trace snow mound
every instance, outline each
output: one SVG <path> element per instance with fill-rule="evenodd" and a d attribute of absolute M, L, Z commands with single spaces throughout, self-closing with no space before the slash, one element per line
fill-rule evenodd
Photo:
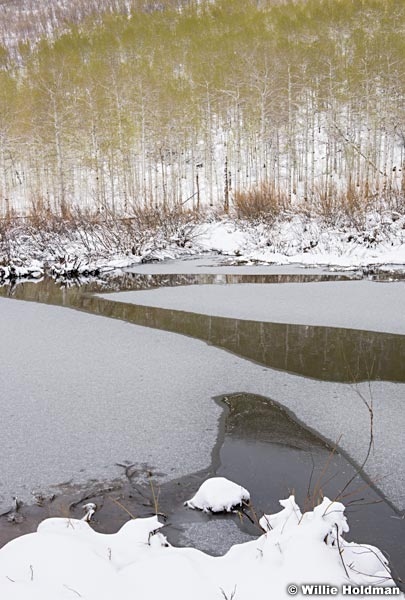
<path fill-rule="evenodd" d="M 93 531 L 88 523 L 74 519 L 48 519 L 41 523 L 36 533 L 25 535 L 10 542 L 0 550 L 0 598 L 6 600 L 113 600 L 222 600 L 229 597 L 238 600 L 286 599 L 293 583 L 301 593 L 303 585 L 326 584 L 338 587 L 337 599 L 345 596 L 342 586 L 383 586 L 383 595 L 394 595 L 404 597 L 394 585 L 386 558 L 376 547 L 344 541 L 343 535 L 348 529 L 343 504 L 326 499 L 311 511 L 301 513 L 293 495 L 286 500 L 279 501 L 283 508 L 279 513 L 266 516 L 262 523 L 267 532 L 256 540 L 233 546 L 225 556 L 213 557 L 192 548 L 176 548 L 171 546 L 160 532 L 161 525 L 156 517 L 129 521 L 116 534 L 103 534 Z M 213 479 L 206 482 L 217 494 L 224 488 Z M 329 594 L 315 593 L 318 598 L 328 598 Z"/>
<path fill-rule="evenodd" d="M 249 502 L 250 498 L 249 492 L 241 486 L 223 477 L 215 477 L 207 480 L 201 485 L 194 497 L 184 503 L 190 508 L 201 510 L 205 512 L 230 512 L 238 507 L 242 507 L 243 502 Z"/>
<path fill-rule="evenodd" d="M 258 521 L 264 532 L 269 532 L 276 529 L 280 526 L 289 528 L 293 524 L 299 523 L 302 518 L 302 513 L 295 501 L 295 498 L 292 494 L 288 499 L 278 501 L 283 508 L 283 510 L 278 513 L 271 515 L 265 515 Z"/>
<path fill-rule="evenodd" d="M 194 236 L 196 244 L 202 252 L 206 251 L 229 255 L 238 255 L 245 246 L 250 243 L 254 244 L 254 238 L 252 239 L 251 231 L 248 233 L 239 228 L 237 223 L 230 220 L 211 223 L 203 223 L 195 227 L 194 232 Z"/>

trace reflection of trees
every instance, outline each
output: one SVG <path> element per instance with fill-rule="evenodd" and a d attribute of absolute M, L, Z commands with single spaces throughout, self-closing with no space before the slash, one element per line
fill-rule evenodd
<path fill-rule="evenodd" d="M 156 274 L 118 273 L 108 273 L 95 277 L 82 276 L 75 279 L 64 277 L 58 278 L 57 283 L 62 287 L 81 287 L 82 291 L 94 293 L 145 290 L 166 287 L 175 287 L 189 285 L 231 284 L 242 283 L 296 283 L 330 281 L 352 279 L 350 276 L 346 277 L 330 275 L 274 274 L 253 275 L 245 274 L 238 275 L 232 274 Z M 52 288 L 53 280 L 48 280 L 48 287 Z"/>
<path fill-rule="evenodd" d="M 209 284 L 221 282 L 226 283 L 258 283 L 302 281 L 314 280 L 313 276 L 277 275 L 149 275 L 127 274 L 88 284 L 69 288 L 57 286 L 52 280 L 46 279 L 42 282 L 21 284 L 13 289 L 13 297 L 42 303 L 75 307 L 92 313 L 123 320 L 140 325 L 187 335 L 205 341 L 214 346 L 228 350 L 248 359 L 273 368 L 323 380 L 352 382 L 378 379 L 405 382 L 405 336 L 358 330 L 240 320 L 130 304 L 94 297 L 93 293 L 103 291 L 146 289 L 171 285 Z M 0 289 L 0 295 L 8 295 L 5 287 Z M 327 276 L 320 276 L 315 279 L 320 280 Z"/>
<path fill-rule="evenodd" d="M 289 275 L 279 274 L 270 275 L 198 274 L 149 274 L 113 272 L 92 276 L 80 276 L 76 277 L 60 276 L 56 279 L 31 279 L 25 278 L 10 280 L 0 280 L 0 286 L 4 286 L 9 290 L 14 290 L 17 286 L 32 282 L 42 284 L 37 289 L 38 302 L 45 288 L 51 293 L 56 283 L 59 288 L 80 288 L 81 292 L 92 293 L 144 290 L 165 287 L 173 287 L 189 285 L 200 285 L 246 283 L 299 283 L 315 281 L 334 281 L 354 278 L 349 276 L 345 277 L 337 275 L 299 275 L 293 274 Z M 53 292 L 58 295 L 57 287 Z"/>
<path fill-rule="evenodd" d="M 85 303 L 85 309 L 95 313 L 117 318 L 141 325 L 179 333 L 203 340 L 211 344 L 270 367 L 318 379 L 350 382 L 373 379 L 397 381 L 405 381 L 405 373 L 403 367 L 405 356 L 405 336 L 347 329 L 259 322 L 217 317 L 122 303 L 96 298 L 88 298 Z"/>

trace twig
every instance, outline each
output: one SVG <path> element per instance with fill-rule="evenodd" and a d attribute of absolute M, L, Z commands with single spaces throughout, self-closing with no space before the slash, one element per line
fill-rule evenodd
<path fill-rule="evenodd" d="M 132 513 L 122 504 L 116 499 L 111 497 L 109 497 L 109 499 L 123 510 L 133 519 L 136 519 L 136 516 Z"/>
<path fill-rule="evenodd" d="M 314 474 L 315 468 L 315 464 L 312 452 L 311 451 L 310 455 L 312 466 L 310 476 L 308 483 L 307 492 L 307 500 L 310 501 L 311 497 L 311 491 L 312 479 Z"/>
<path fill-rule="evenodd" d="M 370 404 L 366 400 L 361 392 L 356 387 L 355 390 L 357 394 L 361 399 L 367 408 L 369 412 L 370 420 L 370 432 L 369 443 L 366 455 L 362 463 L 353 475 L 348 481 L 343 488 L 338 496 L 336 496 L 335 501 L 339 498 L 343 498 L 345 492 L 355 479 L 363 470 L 370 456 L 372 448 L 374 443 L 373 424 L 374 417 L 372 396 Z"/>
<path fill-rule="evenodd" d="M 70 591 L 74 593 L 79 597 L 82 598 L 83 596 L 78 592 L 72 588 L 68 586 L 65 584 L 63 584 L 64 587 Z"/>
<path fill-rule="evenodd" d="M 220 589 L 223 596 L 225 600 L 232 600 L 234 599 L 236 594 L 236 589 L 237 587 L 236 584 L 229 598 L 222 587 Z"/>
<path fill-rule="evenodd" d="M 335 524 L 336 528 L 336 533 L 337 531 L 336 537 L 339 555 L 348 580 L 350 580 L 350 578 L 344 561 L 343 556 L 343 551 L 341 550 L 339 536 L 339 528 L 337 524 Z"/>
<path fill-rule="evenodd" d="M 102 496 L 105 494 L 112 492 L 117 491 L 121 489 L 121 486 L 108 486 L 110 487 L 103 488 L 90 492 L 85 496 L 76 501 L 75 501 L 69 505 L 69 509 L 71 510 L 75 508 L 80 504 L 90 499 L 98 496 Z"/>
<path fill-rule="evenodd" d="M 312 505 L 314 506 L 317 496 L 321 489 L 320 485 L 323 478 L 329 467 L 331 461 L 336 452 L 339 443 L 342 437 L 342 433 L 338 438 L 330 452 L 327 460 L 321 472 L 316 481 L 312 495 Z M 308 498 L 311 500 L 311 497 Z"/>
<path fill-rule="evenodd" d="M 156 496 L 153 484 L 152 477 L 152 473 L 150 472 L 148 472 L 148 476 L 152 494 L 155 513 L 157 515 L 159 511 L 158 500 L 160 493 L 160 488 L 157 495 L 158 496 Z"/>

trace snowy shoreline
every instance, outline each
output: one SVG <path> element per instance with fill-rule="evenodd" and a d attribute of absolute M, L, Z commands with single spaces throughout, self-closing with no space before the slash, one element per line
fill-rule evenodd
<path fill-rule="evenodd" d="M 158 531 L 161 526 L 157 521 L 137 519 L 115 534 L 105 535 L 94 532 L 84 522 L 71 519 L 45 520 L 36 533 L 18 538 L 0 550 L 0 590 L 8 600 L 58 600 L 80 597 L 89 600 L 116 597 L 122 600 L 131 597 L 174 600 L 189 598 L 208 600 L 265 598 L 272 594 L 277 598 L 288 597 L 287 584 L 326 583 L 340 590 L 352 583 L 362 587 L 378 582 L 388 591 L 384 595 L 397 595 L 383 556 L 376 548 L 365 552 L 369 546 L 346 542 L 340 534 L 346 530 L 342 504 L 327 501 L 302 515 L 291 498 L 282 502 L 284 511 L 267 517 L 272 529 L 257 540 L 235 546 L 223 557 L 213 558 L 193 548 L 173 548 Z M 112 255 L 89 259 L 78 247 L 70 247 L 63 259 L 36 258 L 30 264 L 28 259 L 8 271 L 3 267 L 3 282 L 31 276 L 41 278 L 45 272 L 60 278 L 123 268 L 154 260 L 214 252 L 238 261 L 266 263 L 266 250 L 256 238 L 257 229 L 243 230 L 231 220 L 195 225 L 195 240 L 183 249 L 173 241 L 165 248 L 151 249 L 138 256 Z M 319 261 L 331 255 L 342 269 L 389 264 L 372 262 L 385 254 L 381 245 L 362 257 L 367 264 L 361 264 L 361 253 L 316 254 L 316 247 L 304 255 Z M 109 403 L 100 401 L 102 387 L 101 383 L 93 412 L 86 397 L 86 412 L 81 407 L 82 390 L 69 380 L 56 375 L 67 368 L 65 363 L 54 374 L 58 384 L 62 381 L 72 396 L 80 400 L 74 411 L 76 418 L 94 426 L 94 416 Z M 46 317 L 39 306 L 6 305 L 4 300 L 3 309 L 36 313 L 35 320 L 39 320 L 40 330 L 35 339 L 42 340 Z M 262 370 L 225 356 L 223 364 L 234 363 L 238 374 L 242 365 L 263 379 L 261 391 L 270 393 L 270 383 Z M 382 399 L 390 386 L 374 384 L 372 390 L 384 392 L 376 395 L 376 412 L 378 424 L 387 408 Z M 8 349 L 17 343 L 16 352 L 20 352 L 21 344 L 14 341 L 17 318 L 10 325 Z M 288 379 L 269 372 L 275 389 L 282 390 Z M 326 398 L 319 385 L 309 382 L 314 389 L 306 396 Z M 297 255 L 285 256 L 277 264 L 297 263 Z M 396 256 L 404 255 L 404 262 L 397 265 L 399 270 L 405 270 L 405 250 L 401 244 Z M 133 357 L 131 335 L 122 346 Z M 30 369 L 41 373 L 44 365 L 30 361 Z M 387 465 L 380 462 L 373 467 L 381 473 L 387 473 Z M 132 373 L 133 367 L 123 370 L 124 357 L 116 373 Z M 96 328 L 104 344 L 112 336 L 101 336 L 102 321 Z M 55 367 L 51 344 L 44 340 L 52 358 L 47 362 Z M 107 362 L 101 358 L 91 367 L 102 369 Z M 345 386 L 339 385 L 331 396 L 340 397 Z M 60 328 L 57 309 L 52 309 L 55 324 Z M 292 394 L 299 399 L 303 386 L 302 380 L 296 380 L 301 392 Z M 155 335 L 138 330 L 137 337 Z M 34 319 L 24 328 L 32 333 Z M 118 394 L 110 380 L 110 394 Z M 349 577 L 346 571 L 348 565 L 355 568 Z M 46 450 L 38 452 L 38 456 L 51 456 Z M 376 430 L 376 445 L 383 441 Z M 170 354 L 174 342 L 167 337 Z M 342 549 L 347 554 L 347 561 L 342 561 Z M 123 334 L 125 326 L 114 324 Z M 80 374 L 84 365 L 72 370 Z M 131 397 L 127 409 L 134 410 Z M 8 398 L 15 393 L 13 382 Z M 183 343 L 188 354 L 189 340 Z M 203 365 L 207 355 L 201 350 Z M 350 434 L 353 424 L 346 424 Z M 59 461 L 54 460 L 54 466 L 60 467 Z M 160 397 L 157 389 L 152 397 Z M 78 442 L 81 454 L 84 447 Z M 159 345 L 163 338 L 159 332 Z M 87 347 L 84 341 L 79 347 Z M 160 575 L 156 582 L 156 570 Z"/>
<path fill-rule="evenodd" d="M 388 595 L 403 596 L 392 577 L 387 559 L 376 546 L 346 541 L 344 536 L 349 530 L 344 505 L 326 497 L 311 509 L 302 512 L 293 495 L 280 502 L 282 510 L 275 514 L 263 515 L 260 521 L 261 536 L 254 540 L 235 545 L 223 556 L 213 557 L 192 547 L 178 548 L 172 546 L 161 532 L 163 525 L 156 516 L 129 520 L 114 535 L 95 532 L 84 519 L 49 518 L 39 524 L 37 532 L 16 538 L 0 550 L 0 591 L 9 600 L 59 600 L 77 597 L 93 600 L 129 599 L 172 600 L 216 600 L 225 599 L 246 600 L 274 597 L 281 600 L 313 586 L 318 597 L 328 597 L 333 586 L 335 597 L 347 595 L 345 589 L 365 591 L 366 595 Z M 241 502 L 249 493 L 235 483 L 222 479 L 212 479 L 205 482 L 195 497 L 200 496 L 204 485 L 208 493 L 203 496 L 208 511 L 212 502 L 225 506 L 234 502 Z"/>
<path fill-rule="evenodd" d="M 387 211 L 386 215 L 375 213 L 366 216 L 363 228 L 343 223 L 331 225 L 319 219 L 297 215 L 277 220 L 271 224 L 227 218 L 216 218 L 200 221 L 180 222 L 170 231 L 158 228 L 152 231 L 124 230 L 118 220 L 111 223 L 102 223 L 87 230 L 85 226 L 68 224 L 60 231 L 37 231 L 27 225 L 11 226 L 7 234 L 0 237 L 0 282 L 25 278 L 39 278 L 46 274 L 56 278 L 98 275 L 108 271 L 127 268 L 144 263 L 208 253 L 222 255 L 243 264 L 294 265 L 305 267 L 327 267 L 351 270 L 358 269 L 399 273 L 405 272 L 405 216 Z"/>

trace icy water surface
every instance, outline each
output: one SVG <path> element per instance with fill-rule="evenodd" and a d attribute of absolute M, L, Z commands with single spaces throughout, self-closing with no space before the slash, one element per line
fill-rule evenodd
<path fill-rule="evenodd" d="M 405 282 L 378 283 L 362 279 L 361 281 L 329 281 L 327 286 L 325 282 L 295 283 L 236 283 L 220 285 L 192 285 L 180 287 L 170 287 L 139 291 L 121 292 L 117 294 L 101 294 L 106 299 L 133 304 L 229 318 L 253 320 L 260 322 L 285 323 L 309 326 L 319 326 L 352 329 L 405 335 Z"/>
<path fill-rule="evenodd" d="M 349 329 L 261 322 L 197 314 L 119 302 L 93 296 L 94 293 L 199 284 L 218 285 L 225 283 L 290 283 L 343 281 L 354 276 L 317 273 L 307 274 L 289 273 L 231 274 L 217 272 L 204 274 L 132 273 L 77 285 L 73 282 L 57 283 L 50 280 L 2 288 L 1 295 L 25 300 L 68 307 L 160 330 L 182 334 L 200 340 L 266 367 L 311 378 L 317 381 L 350 383 L 375 380 L 405 382 L 405 336 Z M 159 510 L 169 514 L 171 539 L 196 544 L 204 550 L 224 551 L 228 545 L 255 535 L 254 527 L 246 517 L 241 528 L 239 521 L 219 517 L 211 518 L 183 509 L 182 502 L 191 496 L 206 475 L 225 475 L 249 488 L 258 511 L 277 512 L 277 499 L 289 494 L 293 485 L 300 504 L 309 506 L 316 490 L 335 497 L 356 472 L 348 459 L 335 452 L 330 459 L 331 448 L 322 439 L 299 424 L 269 399 L 249 394 L 236 394 L 227 398 L 220 432 L 210 468 L 160 484 Z M 357 478 L 343 502 L 349 505 L 353 539 L 363 542 L 373 542 L 390 553 L 394 565 L 404 578 L 404 521 L 379 492 L 379 481 L 375 487 Z M 103 506 L 98 515 L 100 529 L 116 530 L 118 523 L 128 517 L 116 500 L 138 515 L 154 511 L 150 482 L 134 476 L 130 466 L 123 457 L 120 469 L 131 476 L 123 486 L 121 479 L 107 483 L 93 482 L 98 491 L 93 494 Z M 44 504 L 45 515 L 40 506 L 27 509 L 28 520 L 21 525 L 9 524 L 0 527 L 0 542 L 10 538 L 50 513 L 61 514 L 61 507 L 70 514 L 75 514 L 76 506 L 68 506 L 83 496 L 83 485 L 74 491 L 71 483 L 69 489 L 60 490 L 62 500 Z M 229 382 L 222 391 L 229 389 Z"/>
<path fill-rule="evenodd" d="M 341 453 L 299 424 L 281 407 L 267 398 L 250 394 L 236 394 L 215 399 L 224 410 L 221 420 L 218 441 L 212 455 L 212 463 L 208 469 L 160 484 L 154 472 L 126 462 L 119 465 L 124 477 L 109 481 L 92 481 L 85 487 L 70 483 L 55 488 L 55 497 L 45 495 L 38 504 L 22 507 L 19 514 L 25 518 L 19 523 L 0 522 L 0 546 L 16 536 L 32 531 L 40 521 L 51 516 L 69 516 L 81 518 L 83 514 L 82 505 L 86 502 L 95 502 L 98 508 L 93 523 L 95 529 L 104 533 L 115 533 L 130 517 L 147 517 L 158 512 L 166 523 L 164 532 L 172 544 L 184 546 L 191 545 L 210 554 L 222 555 L 234 544 L 255 539 L 262 533 L 257 523 L 257 516 L 277 512 L 280 508 L 278 500 L 293 494 L 303 510 L 310 510 L 324 494 L 345 503 L 350 529 L 347 539 L 380 546 L 389 557 L 394 577 L 404 578 L 403 543 L 405 536 L 405 524 L 385 501 L 373 485 L 358 475 L 357 470 Z M 223 476 L 246 486 L 251 493 L 252 507 L 244 513 L 223 515 L 210 515 L 184 508 L 184 500 L 191 498 L 202 481 L 211 476 Z"/>
<path fill-rule="evenodd" d="M 211 345 L 228 350 L 238 355 L 270 367 L 309 377 L 328 381 L 347 382 L 378 380 L 405 382 L 405 336 L 390 333 L 333 327 L 262 322 L 207 315 L 122 302 L 92 295 L 101 292 L 140 290 L 177 286 L 252 283 L 292 283 L 323 282 L 349 279 L 341 275 L 255 275 L 207 274 L 203 275 L 137 274 L 127 274 L 78 285 L 73 282 L 58 284 L 49 279 L 36 283 L 23 283 L 12 289 L 5 287 L 0 289 L 0 293 L 19 299 L 70 307 L 140 325 L 187 335 L 205 341 Z"/>

